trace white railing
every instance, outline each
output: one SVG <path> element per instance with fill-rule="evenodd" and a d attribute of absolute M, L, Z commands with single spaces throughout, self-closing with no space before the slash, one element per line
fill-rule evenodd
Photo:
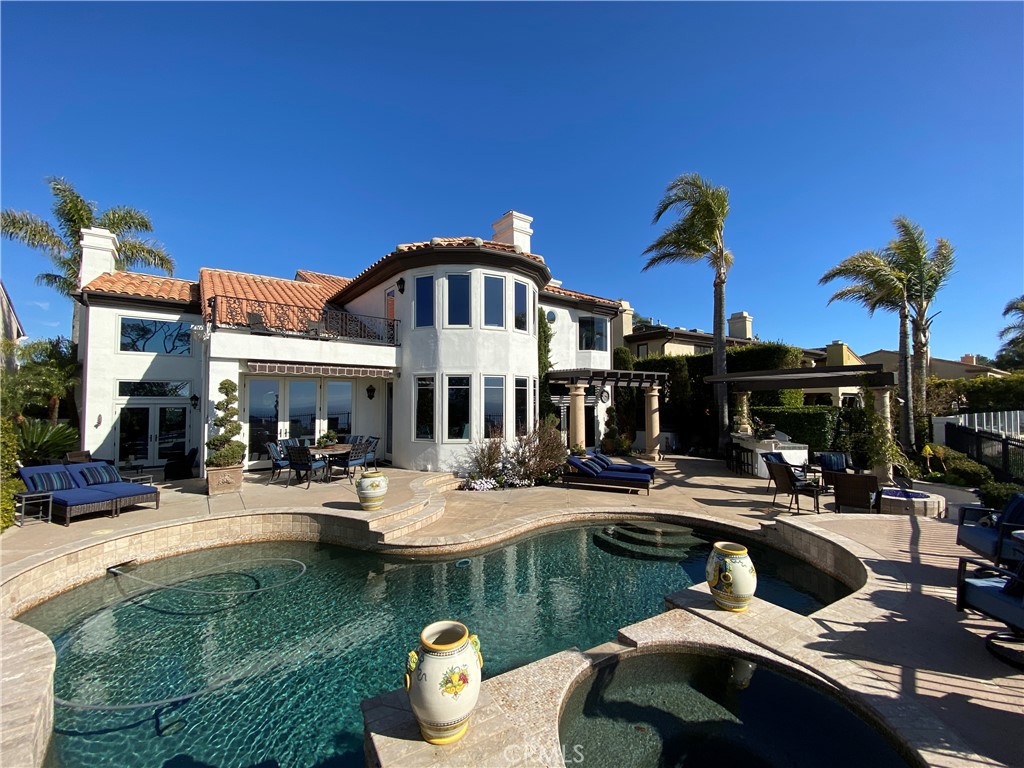
<path fill-rule="evenodd" d="M 1024 421 L 1024 411 L 1011 411 L 957 414 L 954 421 L 959 425 L 972 429 L 1010 436 L 1020 436 L 1024 435 L 1022 428 Z"/>

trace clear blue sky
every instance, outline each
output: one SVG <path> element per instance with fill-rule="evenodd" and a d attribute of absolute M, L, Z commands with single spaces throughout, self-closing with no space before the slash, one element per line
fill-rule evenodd
<path fill-rule="evenodd" d="M 510 208 L 534 216 L 533 246 L 567 288 L 630 301 L 639 312 L 671 325 L 712 329 L 712 272 L 706 265 L 666 266 L 644 273 L 642 252 L 660 232 L 650 217 L 668 181 L 694 171 L 731 190 L 726 240 L 736 259 L 727 283 L 727 312 L 748 311 L 760 338 L 814 348 L 840 338 L 862 353 L 897 346 L 897 318 L 827 301 L 835 288 L 816 285 L 823 272 L 857 250 L 884 246 L 893 235 L 892 218 L 904 214 L 957 248 L 958 270 L 935 305 L 932 355 L 956 359 L 966 352 L 995 355 L 1005 302 L 1024 293 L 1024 5 L 1017 3 L 374 4 L 176 3 L 2 3 L 2 206 L 49 215 L 51 199 L 44 177 L 62 175 L 102 208 L 125 203 L 147 211 L 178 266 L 176 276 L 195 279 L 202 265 L 292 278 L 297 267 L 351 276 L 401 243 L 441 236 L 491 236 L 491 223 Z M 33 282 L 48 264 L 36 253 L 4 241 L 2 277 L 31 336 L 69 333 L 69 302 Z"/>

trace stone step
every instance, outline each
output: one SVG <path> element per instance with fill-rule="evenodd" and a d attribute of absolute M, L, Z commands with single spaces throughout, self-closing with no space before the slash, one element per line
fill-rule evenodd
<path fill-rule="evenodd" d="M 687 559 L 691 553 L 691 546 L 652 546 L 615 538 L 602 532 L 594 533 L 594 541 L 595 545 L 607 552 L 615 555 L 641 559 L 679 561 Z M 694 539 L 695 543 L 704 544 L 701 540 Z"/>
<path fill-rule="evenodd" d="M 370 532 L 377 534 L 377 542 L 383 544 L 393 543 L 395 539 L 411 534 L 423 527 L 437 521 L 445 512 L 445 502 L 443 498 L 434 496 L 423 504 L 413 513 L 400 516 L 393 516 L 385 520 L 375 520 L 370 525 Z"/>
<path fill-rule="evenodd" d="M 605 528 L 604 532 L 612 538 L 655 547 L 665 546 L 670 547 L 689 547 L 704 541 L 693 535 L 693 529 L 688 527 L 670 524 L 663 525 L 645 522 L 639 525 L 628 523 L 619 524 Z"/>

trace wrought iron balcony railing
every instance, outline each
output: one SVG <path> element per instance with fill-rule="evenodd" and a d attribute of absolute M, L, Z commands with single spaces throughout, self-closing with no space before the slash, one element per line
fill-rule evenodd
<path fill-rule="evenodd" d="M 210 302 L 214 327 L 249 328 L 251 333 L 332 340 L 349 340 L 393 346 L 398 346 L 398 320 L 354 314 L 332 309 L 320 309 L 233 297 L 214 297 Z"/>

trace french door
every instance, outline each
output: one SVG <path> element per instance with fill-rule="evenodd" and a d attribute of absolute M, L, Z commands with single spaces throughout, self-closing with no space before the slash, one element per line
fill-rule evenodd
<path fill-rule="evenodd" d="M 118 437 L 117 454 L 118 463 L 143 464 L 148 467 L 159 467 L 171 459 L 187 453 L 189 432 L 189 407 L 184 403 L 170 405 L 151 404 L 125 405 L 119 410 L 117 433 Z"/>

